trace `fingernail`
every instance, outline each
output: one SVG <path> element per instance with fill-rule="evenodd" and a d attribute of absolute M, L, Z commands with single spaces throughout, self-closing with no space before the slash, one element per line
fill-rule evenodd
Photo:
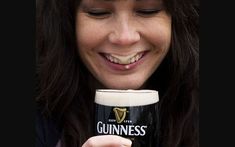
<path fill-rule="evenodd" d="M 124 147 L 127 146 L 131 146 L 132 142 L 130 139 L 128 139 L 124 138 L 122 142 L 122 143 Z"/>

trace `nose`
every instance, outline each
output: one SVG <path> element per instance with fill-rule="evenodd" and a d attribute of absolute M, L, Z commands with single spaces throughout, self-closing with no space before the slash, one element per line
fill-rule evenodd
<path fill-rule="evenodd" d="M 109 35 L 109 41 L 114 44 L 119 45 L 131 45 L 139 41 L 140 39 L 140 35 L 136 27 L 133 22 L 132 22 L 127 18 L 120 18 L 119 20 L 118 18 L 116 22 L 115 20 L 115 23 L 110 34 Z"/>

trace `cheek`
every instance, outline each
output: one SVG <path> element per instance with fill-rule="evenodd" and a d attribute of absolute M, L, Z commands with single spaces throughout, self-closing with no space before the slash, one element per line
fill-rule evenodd
<path fill-rule="evenodd" d="M 104 29 L 101 29 L 100 25 L 94 22 L 89 20 L 89 19 L 84 18 L 79 18 L 77 19 L 76 28 L 76 33 L 77 43 L 79 48 L 84 48 L 89 49 L 97 47 L 104 39 L 105 38 L 105 34 Z"/>
<path fill-rule="evenodd" d="M 79 23 L 75 26 L 77 26 L 76 31 L 76 36 L 77 40 L 78 48 L 91 48 L 92 45 L 94 45 L 92 44 L 96 42 L 97 38 L 93 37 L 95 36 L 90 34 L 99 33 L 97 32 L 96 31 L 96 30 L 89 26 L 80 25 Z"/>
<path fill-rule="evenodd" d="M 171 22 L 171 17 L 165 13 L 162 13 L 159 15 L 160 16 L 155 18 L 150 20 L 151 21 L 146 21 L 146 26 L 148 27 L 145 27 L 146 33 L 145 33 L 148 37 L 151 42 L 155 47 L 160 49 L 163 48 L 169 48 L 171 40 L 171 33 L 172 29 Z"/>
<path fill-rule="evenodd" d="M 149 30 L 148 35 L 149 33 L 149 38 L 152 43 L 156 49 L 157 48 L 163 50 L 167 50 L 169 48 L 171 41 L 171 26 L 169 25 L 165 25 L 161 24 L 163 25 L 157 25 L 154 27 L 152 27 L 156 29 Z"/>

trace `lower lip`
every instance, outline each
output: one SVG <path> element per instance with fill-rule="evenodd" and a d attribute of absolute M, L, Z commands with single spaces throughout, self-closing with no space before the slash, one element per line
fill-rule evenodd
<path fill-rule="evenodd" d="M 127 64 L 123 65 L 125 64 L 120 64 L 114 63 L 110 61 L 104 57 L 102 56 L 104 59 L 106 64 L 112 69 L 118 71 L 123 71 L 132 70 L 134 69 L 143 62 L 143 60 L 145 57 L 147 53 L 148 52 L 144 52 L 142 57 L 136 62 L 129 64 Z"/>

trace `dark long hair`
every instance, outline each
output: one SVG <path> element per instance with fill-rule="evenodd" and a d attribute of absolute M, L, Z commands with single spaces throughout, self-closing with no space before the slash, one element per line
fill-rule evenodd
<path fill-rule="evenodd" d="M 76 11 L 80 1 L 76 0 L 36 0 L 36 59 L 37 63 L 36 74 L 37 83 L 36 87 L 37 93 L 36 99 L 38 106 L 45 116 L 49 118 L 56 117 L 61 128 L 61 138 L 62 146 L 67 147 L 77 147 L 82 145 L 88 138 L 92 136 L 93 100 L 95 89 L 91 82 L 93 77 L 82 63 L 79 58 L 77 51 L 75 31 L 75 19 Z M 160 147 L 199 147 L 199 134 L 198 130 L 199 120 L 199 111 L 198 107 L 199 95 L 199 40 L 198 36 L 199 32 L 199 4 L 198 0 L 163 0 L 167 10 L 172 16 L 172 40 L 169 52 L 159 67 L 148 80 L 146 88 L 158 90 L 160 95 L 159 107 L 160 111 Z"/>

